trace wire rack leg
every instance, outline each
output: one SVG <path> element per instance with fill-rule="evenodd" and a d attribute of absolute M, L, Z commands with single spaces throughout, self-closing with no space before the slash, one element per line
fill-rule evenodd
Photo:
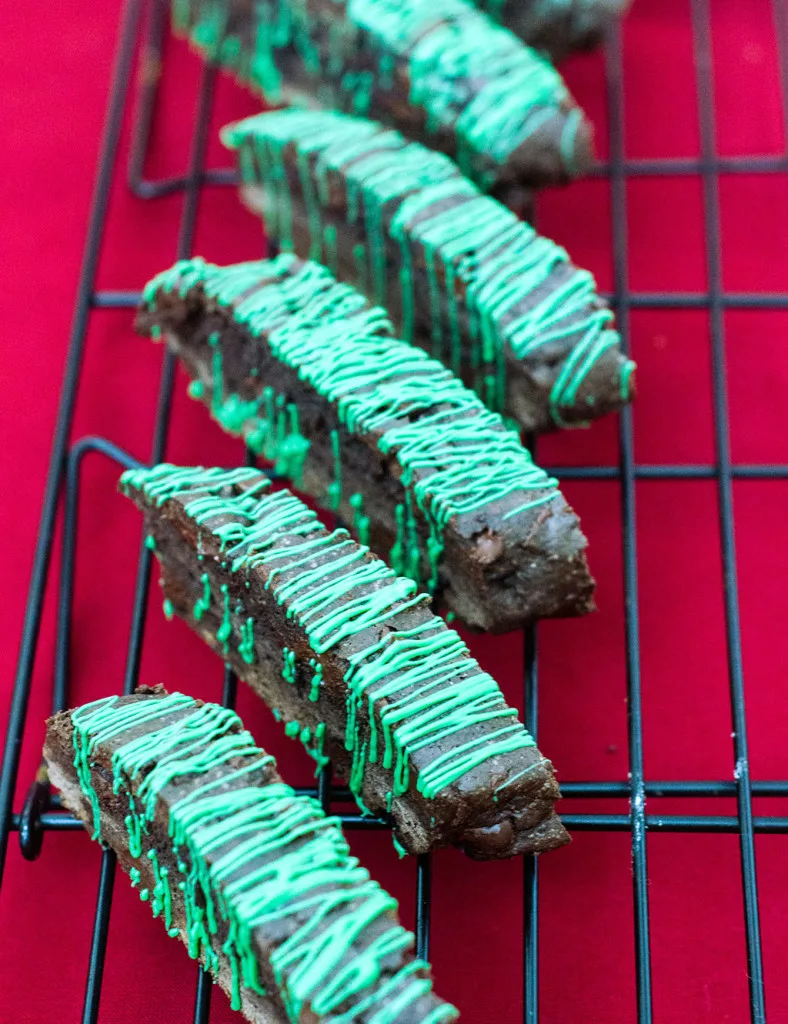
<path fill-rule="evenodd" d="M 189 163 L 188 181 L 179 232 L 177 258 L 186 258 L 192 250 L 199 200 L 200 186 L 205 159 L 216 69 L 207 66 L 202 72 L 194 135 Z M 142 541 L 141 545 L 123 690 L 129 694 L 137 685 L 149 588 L 151 554 Z M 170 416 L 174 376 L 174 357 L 168 352 L 164 358 L 150 463 L 160 462 L 164 454 Z M 96 960 L 103 962 L 106 950 L 107 930 L 98 927 L 106 911 L 104 900 L 110 900 L 115 863 L 113 859 L 112 864 L 101 869 L 107 873 L 106 885 L 100 889 L 91 952 L 91 964 Z M 91 985 L 91 1007 L 86 1006 L 83 1024 L 94 1021 L 98 1012 L 101 976 Z"/>
<path fill-rule="evenodd" d="M 102 856 L 102 862 L 92 937 L 82 1016 L 82 1024 L 94 1024 L 98 1019 L 101 991 L 105 961 L 105 953 L 108 936 L 115 872 L 117 860 L 115 853 L 111 850 L 104 850 Z"/>
<path fill-rule="evenodd" d="M 88 229 L 59 407 L 27 602 L 0 779 L 0 884 L 2 880 L 7 850 L 11 812 L 36 651 L 49 566 L 66 448 L 73 418 L 89 313 L 114 167 L 134 53 L 134 43 L 140 8 L 139 0 L 128 0 L 124 13 L 119 46 L 113 73 L 108 112 L 101 143 L 97 177 L 91 207 Z"/>
<path fill-rule="evenodd" d="M 430 853 L 417 856 L 416 908 L 416 956 L 425 960 L 429 958 L 431 922 L 431 893 L 432 871 L 432 856 Z"/>
<path fill-rule="evenodd" d="M 718 472 L 718 496 L 729 682 L 733 729 L 734 775 L 737 785 L 737 799 L 751 1018 L 754 1024 L 765 1024 L 766 1015 L 749 761 L 739 612 L 726 369 L 721 248 L 720 206 L 718 174 L 712 169 L 716 153 L 716 138 L 713 90 L 713 65 L 709 0 L 693 0 L 691 8 L 694 40 L 702 155 L 706 168 L 702 174 L 706 249 L 709 282 L 714 430 Z"/>
<path fill-rule="evenodd" d="M 142 56 L 142 70 L 133 130 L 127 177 L 129 189 L 136 197 L 147 200 L 154 199 L 181 191 L 188 186 L 192 176 L 191 170 L 186 176 L 177 176 L 155 180 L 144 178 L 145 164 L 154 120 L 164 62 L 165 41 L 167 32 L 169 6 L 167 0 L 152 0 L 150 15 Z M 234 168 L 208 170 L 202 165 L 199 170 L 199 184 L 223 185 L 228 186 L 236 184 L 237 176 Z"/>
<path fill-rule="evenodd" d="M 163 65 L 164 40 L 167 21 L 167 0 L 151 0 L 147 32 L 141 55 L 141 67 L 135 119 L 128 165 L 128 186 L 133 195 L 143 199 L 153 198 L 165 193 L 157 184 L 144 179 L 145 160 L 150 139 Z"/>
<path fill-rule="evenodd" d="M 651 954 L 650 945 L 646 820 L 646 795 L 644 779 L 636 527 L 635 498 L 634 442 L 631 409 L 625 408 L 619 415 L 619 433 L 625 622 L 627 692 L 628 704 L 628 741 L 630 772 L 630 819 L 632 834 L 632 854 L 637 1013 L 638 1024 L 652 1024 Z M 614 261 L 618 327 L 625 345 L 628 350 L 630 319 L 628 280 L 626 176 L 624 171 L 625 151 L 624 97 L 623 84 L 623 47 L 621 26 L 617 24 L 611 30 L 606 49 L 608 100 L 610 123 L 610 165 Z"/>
<path fill-rule="evenodd" d="M 208 1024 L 209 1019 L 213 984 L 211 976 L 201 965 L 198 969 L 193 1017 L 193 1024 Z M 235 708 L 238 679 L 229 666 L 225 664 L 222 695 L 222 702 L 225 707 Z"/>
<path fill-rule="evenodd" d="M 128 468 L 136 463 L 120 448 L 102 438 L 89 436 L 82 439 L 73 446 L 66 458 L 65 506 L 62 536 L 62 550 L 59 581 L 53 695 L 53 714 L 68 707 L 68 694 L 73 596 L 75 578 L 76 544 L 80 479 L 80 472 L 84 458 L 91 453 L 101 454 Z"/>
<path fill-rule="evenodd" d="M 210 974 L 200 965 L 198 968 L 193 1019 L 193 1024 L 208 1024 L 210 1016 L 210 1012 L 213 981 Z"/>
<path fill-rule="evenodd" d="M 538 937 L 538 857 L 524 857 L 523 865 L 523 1024 L 538 1024 L 539 1016 Z M 524 630 L 524 698 L 525 724 L 532 736 L 537 740 L 538 728 L 538 647 L 536 626 Z M 534 441 L 529 446 L 534 453 Z"/>

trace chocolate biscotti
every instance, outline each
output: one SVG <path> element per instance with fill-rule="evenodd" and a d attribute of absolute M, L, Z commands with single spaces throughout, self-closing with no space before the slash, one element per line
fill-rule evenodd
<path fill-rule="evenodd" d="M 239 80 L 262 93 L 270 104 L 299 100 L 373 117 L 455 158 L 465 173 L 487 190 L 504 192 L 511 188 L 565 181 L 585 171 L 592 159 L 592 130 L 555 69 L 545 59 L 464 0 L 174 0 L 174 25 L 207 57 L 234 71 Z"/>
<path fill-rule="evenodd" d="M 535 465 L 515 434 L 451 373 L 420 350 L 392 338 L 390 325 L 382 309 L 370 307 L 356 290 L 337 283 L 325 269 L 284 254 L 275 259 L 220 268 L 197 259 L 180 262 L 145 287 L 137 328 L 167 341 L 192 375 L 191 393 L 208 404 L 214 417 L 229 432 L 244 435 L 249 448 L 275 462 L 278 471 L 335 513 L 399 573 L 419 581 L 467 624 L 490 631 L 506 631 L 538 617 L 585 614 L 592 606 L 593 583 L 585 559 L 586 542 L 576 517 L 551 479 Z"/>
<path fill-rule="evenodd" d="M 398 923 L 397 904 L 352 857 L 335 818 L 326 817 L 315 800 L 297 794 L 279 778 L 273 759 L 257 746 L 233 711 L 158 688 L 123 697 L 108 697 L 49 719 L 45 749 L 51 781 L 60 789 L 63 801 L 98 841 L 114 850 L 133 884 L 172 937 L 178 937 L 231 997 L 232 1006 L 255 1024 L 341 1023 L 439 1024 L 457 1019 L 457 1010 L 434 995 L 428 964 L 411 956 L 415 938 Z"/>
<path fill-rule="evenodd" d="M 549 54 L 555 60 L 573 50 L 591 48 L 601 40 L 606 29 L 626 12 L 632 0 L 473 0 L 475 6 L 506 27 L 530 45 Z"/>
<path fill-rule="evenodd" d="M 345 530 L 327 532 L 313 512 L 286 490 L 272 492 L 267 477 L 250 467 L 230 471 L 159 467 L 125 472 L 120 486 L 142 510 L 149 540 L 160 563 L 166 613 L 181 616 L 272 709 L 290 737 L 299 738 L 320 766 L 330 759 L 363 810 L 392 816 L 397 842 L 414 855 L 453 843 L 480 860 L 548 850 L 568 840 L 553 807 L 559 793 L 550 762 L 543 757 L 492 678 L 479 668 L 459 636 L 428 610 L 429 598 L 350 539 Z"/>
<path fill-rule="evenodd" d="M 285 249 L 326 264 L 343 281 L 350 282 L 387 309 L 404 338 L 421 346 L 464 378 L 493 410 L 507 413 L 526 431 L 584 424 L 629 402 L 633 392 L 633 364 L 623 354 L 610 309 L 599 299 L 592 274 L 574 267 L 564 250 L 539 234 L 491 197 L 482 196 L 450 160 L 373 123 L 330 112 L 286 110 L 256 116 L 224 129 L 223 140 L 237 151 L 244 201 L 264 217 L 267 236 Z"/>

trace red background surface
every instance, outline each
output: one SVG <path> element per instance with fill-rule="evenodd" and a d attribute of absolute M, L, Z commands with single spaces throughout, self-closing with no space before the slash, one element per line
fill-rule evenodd
<path fill-rule="evenodd" d="M 120 0 L 37 0 L 3 9 L 2 148 L 4 339 L 0 375 L 0 531 L 4 544 L 0 716 L 6 714 L 120 12 Z M 732 779 L 732 759 L 715 485 L 711 482 L 645 482 L 637 484 L 637 533 L 646 775 L 651 779 Z M 619 487 L 610 481 L 566 485 L 588 535 L 601 612 L 583 621 L 544 623 L 540 635 L 540 744 L 565 780 L 624 780 L 628 771 Z M 666 1024 L 749 1020 L 737 837 L 651 834 L 648 843 L 655 1021 Z M 578 833 L 572 846 L 545 857 L 541 863 L 540 977 L 543 1024 L 635 1021 L 634 966 L 629 834 Z M 101 853 L 82 833 L 49 834 L 37 864 L 23 862 L 13 837 L 0 909 L 0 1024 L 78 1020 Z M 435 857 L 432 957 L 439 991 L 459 1006 L 466 1024 L 512 1024 L 522 1018 L 522 866 L 518 861 L 478 865 L 449 850 Z M 737 481 L 734 493 L 745 676 L 754 779 L 788 777 L 783 585 L 788 571 L 788 482 Z M 116 468 L 96 458 L 85 463 L 74 621 L 72 702 L 81 702 L 121 688 L 140 526 L 134 509 L 114 494 Z M 641 367 L 634 421 L 637 461 L 707 463 L 714 458 L 707 312 L 642 310 L 632 314 L 632 350 Z M 625 31 L 627 157 L 698 156 L 699 137 L 689 0 L 637 0 Z M 722 155 L 786 152 L 774 28 L 769 0 L 712 0 L 717 143 Z M 100 1019 L 105 1024 L 190 1021 L 196 968 L 121 879 L 117 880 Z M 73 435 L 103 433 L 142 459 L 147 457 L 162 352 L 134 336 L 127 311 L 93 313 Z M 739 462 L 788 462 L 785 422 L 787 312 L 730 311 L 725 316 L 733 456 Z M 700 178 L 690 175 L 667 180 L 644 178 L 628 183 L 630 283 L 634 291 L 706 290 Z M 788 268 L 788 192 L 786 176 L 734 176 L 721 179 L 723 278 L 727 290 L 784 292 Z M 144 202 L 132 198 L 117 174 L 98 286 L 135 289 L 173 259 L 181 197 Z M 540 205 L 540 226 L 595 272 L 603 290 L 613 285 L 609 183 L 593 180 L 547 194 Z M 788 1021 L 788 912 L 785 899 L 786 837 L 756 837 L 769 1021 Z M 141 678 L 218 700 L 221 667 L 184 625 L 164 623 L 156 596 L 151 604 Z M 183 171 L 194 112 L 199 64 L 181 43 L 171 43 L 148 171 L 154 175 Z M 260 229 L 227 188 L 204 191 L 195 251 L 221 262 L 261 253 Z M 180 378 L 167 457 L 186 463 L 230 463 L 240 452 L 186 395 Z M 21 795 L 35 771 L 50 699 L 54 618 L 51 592 L 46 607 L 19 783 Z M 397 858 L 385 834 L 353 834 L 353 850 L 402 901 L 404 919 L 413 922 L 415 865 Z M 539 457 L 550 463 L 617 463 L 617 425 L 613 417 L 588 431 L 543 440 Z M 265 709 L 241 688 L 239 711 L 294 784 L 308 782 L 312 762 L 280 733 Z M 600 156 L 607 151 L 603 57 L 576 57 L 564 67 L 571 87 L 598 126 Z M 514 704 L 521 704 L 521 639 L 516 635 L 471 644 Z M 227 164 L 215 135 L 220 124 L 256 109 L 255 102 L 227 80 L 220 81 L 213 119 L 210 164 Z M 733 801 L 651 800 L 648 811 L 735 813 Z M 563 809 L 626 812 L 626 801 L 574 802 Z M 238 1020 L 216 991 L 211 1021 Z M 779 801 L 758 799 L 755 813 L 779 813 Z M 125 162 L 131 122 L 128 110 L 120 156 Z"/>

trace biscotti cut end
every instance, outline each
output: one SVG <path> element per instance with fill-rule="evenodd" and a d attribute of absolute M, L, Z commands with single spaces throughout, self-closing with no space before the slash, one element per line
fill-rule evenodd
<path fill-rule="evenodd" d="M 506 181 L 510 186 L 520 180 L 526 180 L 533 189 L 552 184 L 566 184 L 588 173 L 595 161 L 594 127 L 577 105 L 562 105 L 545 120 L 511 156 L 512 176 Z M 499 190 L 493 193 L 501 199 L 507 196 Z M 556 147 L 556 138 L 561 140 Z"/>
<path fill-rule="evenodd" d="M 597 419 L 620 410 L 636 398 L 636 364 L 622 351 L 620 334 L 610 327 L 598 330 L 590 346 L 593 358 L 586 365 L 581 359 L 567 360 L 564 372 L 555 373 L 555 363 L 523 367 L 530 372 L 510 376 L 506 385 L 506 409 L 526 433 L 543 433 L 566 428 L 588 428 Z"/>
<path fill-rule="evenodd" d="M 463 589 L 461 583 L 441 593 L 441 597 L 462 622 L 477 630 L 495 633 L 509 632 L 539 619 L 582 616 L 597 610 L 594 598 L 596 582 L 590 571 L 587 558 L 588 541 L 582 530 L 576 513 L 561 494 L 560 500 L 546 501 L 533 511 L 526 534 L 516 539 L 506 538 L 505 512 L 488 516 L 485 524 L 462 523 L 462 535 L 469 545 L 471 563 L 477 567 L 494 598 L 489 608 L 480 607 L 473 591 Z"/>
<path fill-rule="evenodd" d="M 270 706 L 290 737 L 299 738 L 319 766 L 330 760 L 364 810 L 392 817 L 398 842 L 413 855 L 456 843 L 479 860 L 544 851 L 569 840 L 554 812 L 559 793 L 550 762 L 541 754 L 490 676 L 483 673 L 458 635 L 430 612 L 411 582 L 397 577 L 341 531 L 329 533 L 303 504 L 286 491 L 271 491 L 264 474 L 249 468 L 226 471 L 162 467 L 125 473 L 120 486 L 144 513 L 147 534 L 162 570 L 162 584 L 169 614 L 179 615 Z"/>
<path fill-rule="evenodd" d="M 61 790 L 63 802 L 101 843 L 115 851 L 121 866 L 172 937 L 180 937 L 192 957 L 198 959 L 252 1024 L 289 1024 L 293 1021 L 327 1024 L 348 1016 L 362 1024 L 370 1024 L 382 1014 L 403 1024 L 444 1024 L 457 1018 L 457 1010 L 434 995 L 428 964 L 411 956 L 415 938 L 398 924 L 396 901 L 374 882 L 351 854 L 335 819 L 326 817 L 315 800 L 297 795 L 278 776 L 273 759 L 257 746 L 233 711 L 160 689 L 100 700 L 48 720 L 45 752 L 51 780 Z"/>
<path fill-rule="evenodd" d="M 601 42 L 607 29 L 625 14 L 631 4 L 631 0 L 568 0 L 564 2 L 536 3 L 526 0 L 473 0 L 476 6 L 507 28 L 529 45 L 548 54 L 554 62 L 573 51 L 590 49 Z"/>

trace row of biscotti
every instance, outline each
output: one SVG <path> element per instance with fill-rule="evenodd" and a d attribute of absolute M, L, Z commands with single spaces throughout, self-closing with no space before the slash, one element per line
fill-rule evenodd
<path fill-rule="evenodd" d="M 504 631 L 540 616 L 582 613 L 590 607 L 591 584 L 576 518 L 500 417 L 484 410 L 480 397 L 529 428 L 571 423 L 605 412 L 631 397 L 633 364 L 621 354 L 618 336 L 588 274 L 573 268 L 565 254 L 494 201 L 478 194 L 448 160 L 375 125 L 332 113 L 285 111 L 262 115 L 227 132 L 239 152 L 246 194 L 271 211 L 267 230 L 289 247 L 325 260 L 345 277 L 354 277 L 362 290 L 338 283 L 327 269 L 285 253 L 276 259 L 220 268 L 196 259 L 180 262 L 146 286 L 137 325 L 145 333 L 165 338 L 193 376 L 190 392 L 208 404 L 215 418 L 331 511 L 338 512 L 382 557 L 444 598 L 450 610 L 477 628 Z M 392 337 L 393 328 L 382 308 L 370 306 L 364 295 L 385 302 L 407 334 L 462 374 L 475 391 L 465 388 L 442 364 Z"/>
<path fill-rule="evenodd" d="M 390 815 L 401 852 L 421 853 L 452 843 L 479 860 L 550 850 L 569 840 L 554 811 L 559 792 L 552 770 L 490 676 L 480 669 L 457 634 L 428 611 L 428 600 L 340 530 L 329 532 L 303 503 L 252 468 L 223 471 L 162 466 L 125 472 L 120 486 L 144 514 L 147 540 L 161 564 L 166 615 L 179 614 L 265 700 L 289 736 L 299 737 L 320 768 L 331 759 L 363 811 Z M 93 837 L 114 850 L 143 900 L 231 997 L 231 1004 L 255 1024 L 309 1021 L 337 1024 L 436 1024 L 456 1019 L 456 1010 L 433 994 L 428 964 L 412 956 L 413 937 L 396 920 L 396 904 L 352 858 L 335 819 L 325 817 L 317 803 L 290 790 L 233 712 L 177 693 L 142 687 L 132 697 L 108 697 L 49 719 L 45 749 L 50 779 Z"/>
<path fill-rule="evenodd" d="M 374 117 L 454 157 L 465 173 L 487 190 L 518 196 L 522 187 L 570 179 L 587 168 L 592 157 L 592 130 L 550 62 L 465 0 L 173 0 L 174 23 L 209 58 L 234 71 L 239 79 L 262 93 L 270 103 L 307 99 L 349 112 Z M 550 3 L 480 0 L 479 5 L 540 44 L 556 36 L 584 38 L 592 37 L 620 0 Z"/>
<path fill-rule="evenodd" d="M 392 338 L 387 316 L 318 266 L 289 257 L 221 270 L 196 260 L 179 265 L 149 287 L 139 322 L 155 337 L 162 333 L 192 369 L 192 393 L 207 400 L 216 419 L 347 520 L 411 580 L 392 571 L 342 529 L 329 533 L 301 502 L 253 469 L 222 471 L 163 466 L 125 474 L 121 485 L 144 512 L 149 545 L 160 559 L 167 615 L 179 614 L 265 699 L 290 736 L 300 738 L 319 765 L 333 761 L 362 810 L 391 815 L 397 845 L 414 854 L 454 843 L 482 860 L 550 849 L 568 840 L 553 808 L 559 794 L 551 766 L 457 635 L 428 611 L 418 580 L 474 625 L 501 630 L 540 614 L 580 613 L 590 605 L 592 587 L 576 517 L 499 417 L 436 362 Z M 231 711 L 154 689 L 101 701 L 50 720 L 46 750 L 51 775 L 68 805 L 103 843 L 115 849 L 141 895 L 255 1024 L 303 1021 L 367 1024 L 434 1024 L 455 1019 L 456 1010 L 433 995 L 428 965 L 410 955 L 413 940 L 396 920 L 396 905 L 352 858 L 335 822 L 288 788 Z M 546 405 L 555 424 L 564 425 L 559 409 L 594 397 L 594 371 L 615 351 L 619 401 L 626 400 L 631 369 L 617 354 L 617 340 L 588 283 L 555 248 L 505 221 L 442 160 L 392 189 L 392 163 L 414 155 L 401 138 L 360 122 L 330 123 L 322 151 L 310 120 L 292 136 L 292 168 L 279 151 L 266 166 L 258 145 L 240 147 L 247 187 L 274 188 L 287 199 L 291 235 L 298 233 L 346 278 L 350 252 L 366 270 L 361 290 L 387 302 L 408 339 L 430 344 L 498 410 L 510 403 L 508 364 L 541 348 L 537 361 L 552 363 Z M 230 22 L 253 6 L 255 35 L 245 43 L 255 71 L 274 77 L 285 67 L 297 87 L 320 66 L 329 91 L 364 109 L 374 96 L 409 86 L 408 102 L 427 111 L 427 130 L 488 188 L 513 185 L 554 165 L 555 154 L 539 155 L 539 105 L 532 102 L 518 130 L 516 86 L 547 72 L 454 0 L 435 7 L 414 3 L 199 4 L 222 57 L 232 56 Z M 558 101 L 564 173 L 581 130 L 580 114 Z M 452 68 L 468 106 L 441 122 L 436 99 Z M 399 257 L 399 305 L 376 293 L 391 246 Z M 499 61 L 485 81 L 469 34 L 476 24 L 486 57 Z M 527 288 L 513 291 L 510 269 Z M 363 165 L 362 182 L 348 168 Z"/>
<path fill-rule="evenodd" d="M 210 470 L 162 466 L 125 472 L 120 487 L 143 511 L 147 540 L 161 565 L 165 615 L 179 614 L 265 700 L 290 737 L 298 737 L 321 768 L 331 760 L 365 813 L 390 814 L 399 851 L 419 854 L 453 843 L 478 860 L 549 851 L 569 840 L 554 810 L 559 791 L 552 770 L 490 676 L 481 670 L 458 635 L 432 613 L 412 582 L 396 575 L 342 530 L 328 532 L 304 504 L 254 469 Z M 114 850 L 140 896 L 253 1024 L 305 1021 L 345 1024 L 438 1024 L 456 1019 L 457 1011 L 434 994 L 428 964 L 412 956 L 413 938 L 396 920 L 397 905 L 352 857 L 336 821 L 283 783 L 270 756 L 260 749 L 232 711 L 158 688 L 141 688 L 132 696 L 105 698 L 49 719 L 44 750 L 50 779 L 95 840 Z"/>
<path fill-rule="evenodd" d="M 309 477 L 316 493 L 386 554 L 395 566 L 446 596 L 450 607 L 473 625 L 502 630 L 539 615 L 577 613 L 589 608 L 592 584 L 583 558 L 584 539 L 552 480 L 535 467 L 515 436 L 443 367 L 392 338 L 383 311 L 369 307 L 358 293 L 337 283 L 321 268 L 286 256 L 268 264 L 248 264 L 222 271 L 198 261 L 182 262 L 147 289 L 142 316 L 153 335 L 162 332 L 196 364 L 192 391 L 208 399 L 217 418 L 233 431 L 245 433 L 252 448 L 274 458 L 282 471 L 302 484 Z M 229 619 L 216 634 L 232 629 Z M 277 125 L 288 115 L 272 115 Z"/>
<path fill-rule="evenodd" d="M 306 506 L 287 491 L 272 491 L 269 480 L 255 469 L 207 470 L 160 466 L 125 473 L 120 485 L 144 513 L 148 543 L 161 563 L 166 615 L 177 611 L 268 704 L 288 735 L 300 738 L 320 767 L 331 759 L 364 812 L 390 813 L 401 850 L 416 854 L 453 843 L 481 860 L 549 850 L 568 841 L 553 807 L 559 794 L 553 772 L 491 678 L 479 668 L 456 633 L 431 614 L 414 584 L 389 570 L 341 530 L 329 533 Z M 433 995 L 428 965 L 411 955 L 413 939 L 395 920 L 396 904 L 351 857 L 334 819 L 326 819 L 315 802 L 293 794 L 232 712 L 176 693 L 142 689 L 134 697 L 108 697 L 49 720 L 45 750 L 50 776 L 66 804 L 103 844 L 110 847 L 172 937 L 180 937 L 251 1022 L 268 1024 L 297 1020 L 434 1024 L 455 1019 L 456 1010 Z"/>

